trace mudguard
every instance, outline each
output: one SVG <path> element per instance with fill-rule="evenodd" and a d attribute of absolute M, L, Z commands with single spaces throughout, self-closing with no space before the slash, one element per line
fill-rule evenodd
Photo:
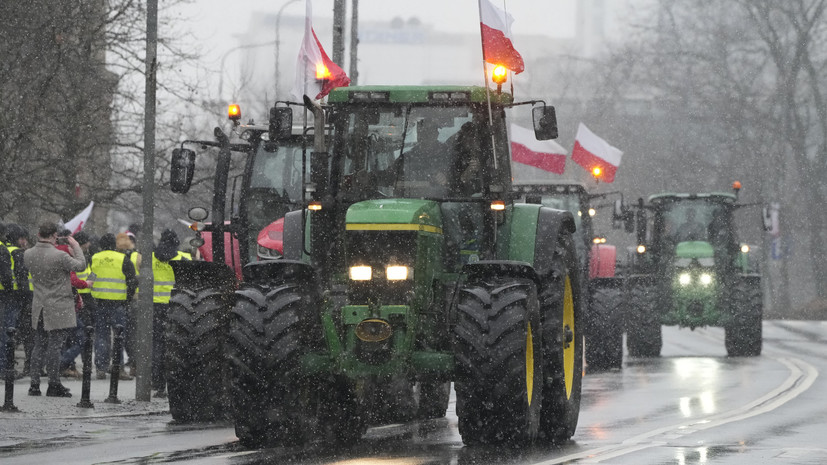
<path fill-rule="evenodd" d="M 206 288 L 217 288 L 226 293 L 230 293 L 234 291 L 237 286 L 238 282 L 236 275 L 229 266 L 215 262 L 182 260 L 174 260 L 169 262 L 173 270 L 175 277 L 175 289 L 185 289 L 194 291 Z"/>
<path fill-rule="evenodd" d="M 532 279 L 539 285 L 540 283 L 539 277 L 534 268 L 528 263 L 519 261 L 499 260 L 483 260 L 478 262 L 466 264 L 463 268 L 463 272 L 467 277 L 469 282 L 485 278 L 491 276 L 508 276 Z"/>
<path fill-rule="evenodd" d="M 538 276 L 546 276 L 551 272 L 555 250 L 557 246 L 557 239 L 561 231 L 572 233 L 576 231 L 576 227 L 573 216 L 569 211 L 559 210 L 543 207 L 539 209 L 535 242 L 535 253 L 534 270 Z"/>
<path fill-rule="evenodd" d="M 258 284 L 277 285 L 286 282 L 314 282 L 316 279 L 315 271 L 310 265 L 304 262 L 296 260 L 280 259 L 282 260 L 275 260 L 250 263 L 243 268 L 244 281 L 248 283 Z"/>

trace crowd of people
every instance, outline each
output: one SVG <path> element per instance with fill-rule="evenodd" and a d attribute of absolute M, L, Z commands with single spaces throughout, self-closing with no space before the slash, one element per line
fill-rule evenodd
<path fill-rule="evenodd" d="M 135 349 L 138 279 L 142 257 L 136 250 L 136 234 L 140 234 L 140 225 L 134 224 L 121 234 L 107 233 L 97 238 L 81 230 L 73 234 L 50 221 L 40 224 L 34 239 L 25 227 L 17 224 L 0 224 L 0 342 L 4 355 L 0 357 L 0 374 L 13 369 L 18 380 L 29 375 L 31 383 L 28 393 L 33 396 L 41 395 L 41 376 L 48 376 L 47 397 L 71 397 L 70 391 L 61 382 L 61 377 L 82 377 L 76 365 L 86 338 L 86 326 L 94 327 L 93 346 L 95 377 L 102 380 L 111 375 L 113 330 L 118 324 L 123 327 L 125 359 L 122 353 L 113 355 L 124 369 L 119 372 L 120 379 L 131 380 L 136 374 Z M 165 228 L 152 254 L 153 288 L 152 371 L 150 381 L 156 397 L 165 397 L 166 385 L 164 370 L 166 320 L 174 277 L 171 261 L 192 259 L 190 254 L 179 250 L 180 241 L 174 231 Z M 15 328 L 15 341 L 23 347 L 23 370 L 6 366 L 5 348 L 8 335 L 6 328 Z"/>

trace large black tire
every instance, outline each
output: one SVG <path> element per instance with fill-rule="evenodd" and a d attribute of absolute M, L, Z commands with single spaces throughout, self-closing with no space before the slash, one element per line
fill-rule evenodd
<path fill-rule="evenodd" d="M 580 274 L 574 244 L 570 234 L 562 234 L 559 238 L 554 252 L 552 271 L 542 289 L 541 298 L 541 310 L 543 321 L 543 351 L 545 363 L 544 367 L 543 400 L 541 419 L 541 435 L 546 441 L 555 442 L 566 441 L 573 436 L 577 426 L 581 402 L 584 344 L 583 326 L 585 303 L 580 280 Z"/>
<path fill-rule="evenodd" d="M 604 286 L 592 286 L 591 291 L 588 321 L 586 328 L 586 362 L 588 370 L 605 370 L 622 368 L 623 348 L 623 296 L 621 288 Z"/>
<path fill-rule="evenodd" d="M 541 388 L 543 368 L 541 323 L 535 282 L 528 279 L 504 277 L 486 277 L 466 284 L 459 290 L 455 336 L 457 412 L 459 431 L 465 444 L 524 444 L 533 441 L 538 434 L 542 396 Z"/>
<path fill-rule="evenodd" d="M 230 402 L 227 391 L 226 362 L 224 351 L 227 332 L 229 315 L 226 296 L 213 287 L 194 291 L 183 289 L 177 291 L 171 296 L 166 334 L 166 372 L 170 410 L 173 420 L 180 423 L 221 421 L 229 417 Z"/>
<path fill-rule="evenodd" d="M 763 301 L 760 283 L 751 283 L 744 280 L 738 280 L 735 284 L 730 295 L 733 317 L 725 327 L 725 345 L 728 355 L 733 357 L 752 356 L 760 356 L 762 348 L 762 335 Z"/>
<path fill-rule="evenodd" d="M 626 323 L 627 341 L 627 349 L 631 357 L 658 357 L 662 348 L 662 332 L 660 319 L 657 310 L 657 297 L 656 286 L 632 285 L 628 293 L 628 300 L 629 318 Z"/>
<path fill-rule="evenodd" d="M 299 366 L 302 357 L 312 349 L 310 323 L 307 317 L 309 309 L 318 308 L 316 294 L 301 284 L 288 282 L 271 288 L 249 283 L 236 292 L 236 302 L 232 310 L 228 348 L 234 421 L 236 434 L 242 444 L 250 448 L 300 444 L 305 441 L 314 421 L 305 392 L 309 380 L 302 374 Z"/>

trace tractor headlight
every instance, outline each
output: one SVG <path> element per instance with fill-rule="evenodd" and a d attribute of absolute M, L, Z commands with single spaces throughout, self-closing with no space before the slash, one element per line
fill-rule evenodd
<path fill-rule="evenodd" d="M 410 269 L 408 266 L 400 265 L 387 265 L 385 272 L 387 280 L 392 281 L 400 280 L 404 280 L 408 279 L 411 275 Z"/>
<path fill-rule="evenodd" d="M 360 281 L 366 281 L 371 280 L 372 276 L 372 269 L 370 266 L 362 265 L 355 266 L 351 266 L 349 269 L 349 276 L 351 280 Z"/>
<path fill-rule="evenodd" d="M 678 281 L 680 285 L 685 286 L 689 285 L 692 281 L 691 276 L 689 273 L 681 273 L 678 277 Z"/>
<path fill-rule="evenodd" d="M 281 259 L 282 256 L 277 250 L 268 248 L 258 244 L 257 249 L 257 254 L 259 259 L 266 260 Z"/>
<path fill-rule="evenodd" d="M 708 286 L 712 283 L 713 279 L 712 275 L 708 273 L 702 273 L 699 278 L 700 283 L 704 286 Z"/>

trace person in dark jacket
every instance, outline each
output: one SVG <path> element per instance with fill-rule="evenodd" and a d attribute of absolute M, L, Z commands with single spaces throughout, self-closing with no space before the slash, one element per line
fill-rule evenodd
<path fill-rule="evenodd" d="M 17 328 L 16 341 L 24 341 L 25 366 L 28 367 L 33 344 L 33 333 L 30 322 L 24 319 L 31 319 L 31 310 L 32 288 L 29 271 L 25 263 L 24 253 L 29 247 L 28 239 L 29 233 L 25 228 L 17 224 L 8 224 L 6 232 L 6 246 L 10 253 L 14 283 L 9 295 L 7 310 L 3 323 L 3 328 L 12 327 Z"/>
<path fill-rule="evenodd" d="M 12 269 L 11 256 L 7 246 L 5 237 L 7 228 L 5 224 L 0 223 L 0 325 L 3 325 L 0 329 L 0 346 L 4 352 L 7 338 L 6 329 L 7 317 L 11 316 L 11 305 L 12 294 L 14 287 L 14 278 Z M 0 362 L 0 369 L 5 369 L 5 355 Z"/>

